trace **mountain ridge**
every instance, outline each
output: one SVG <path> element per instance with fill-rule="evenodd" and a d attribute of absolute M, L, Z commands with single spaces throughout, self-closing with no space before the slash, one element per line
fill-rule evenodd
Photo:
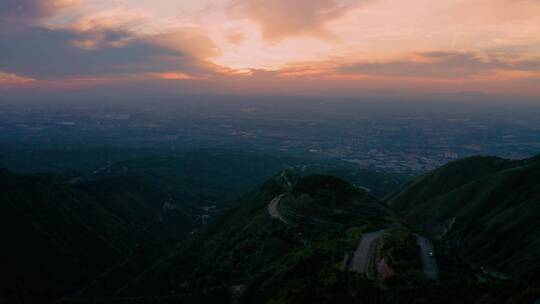
<path fill-rule="evenodd" d="M 540 217 L 540 156 L 529 159 L 513 161 L 496 158 L 470 158 L 448 164 L 433 172 L 417 179 L 414 184 L 389 197 L 388 201 L 395 210 L 413 224 L 429 231 L 440 239 L 451 245 L 460 247 L 466 258 L 480 267 L 492 267 L 513 275 L 521 276 L 535 273 L 539 269 L 535 258 L 540 252 L 540 247 L 536 240 L 540 237 L 540 231 L 536 228 Z M 452 184 L 455 179 L 454 167 L 463 168 L 467 167 L 482 171 L 475 174 L 465 174 L 461 184 Z M 454 186 L 448 187 L 440 184 L 446 181 Z M 446 191 L 434 191 L 433 189 L 441 189 L 446 187 Z"/>

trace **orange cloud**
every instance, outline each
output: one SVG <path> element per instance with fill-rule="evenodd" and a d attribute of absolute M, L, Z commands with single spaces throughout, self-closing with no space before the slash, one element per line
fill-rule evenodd
<path fill-rule="evenodd" d="M 181 72 L 164 72 L 162 73 L 154 73 L 148 74 L 151 76 L 159 79 L 172 80 L 197 80 L 206 79 L 203 77 L 199 77 L 191 76 L 185 73 Z"/>
<path fill-rule="evenodd" d="M 26 85 L 32 83 L 36 81 L 35 79 L 26 77 L 18 76 L 17 74 L 4 72 L 0 71 L 0 86 L 17 86 Z"/>
<path fill-rule="evenodd" d="M 430 52 L 418 52 L 394 59 L 385 61 L 371 62 L 363 62 L 347 64 L 339 68 L 340 72 L 352 74 L 360 74 L 387 77 L 402 77 L 432 79 L 469 79 L 480 76 L 484 77 L 500 71 L 511 72 L 515 75 L 531 75 L 525 72 L 540 70 L 540 58 L 531 59 L 498 57 L 497 55 L 486 52 L 433 51 Z"/>
<path fill-rule="evenodd" d="M 237 45 L 238 45 L 243 42 L 245 38 L 244 34 L 240 33 L 233 33 L 235 34 L 228 35 L 226 38 L 227 41 L 232 44 Z"/>
<path fill-rule="evenodd" d="M 362 90 L 477 90 L 496 91 L 517 88 L 540 94 L 540 2 L 536 0 L 290 0 L 184 0 L 179 3 L 168 0 L 108 1 L 64 0 L 0 0 L 0 72 L 3 86 L 26 84 L 56 86 L 63 84 L 121 85 L 135 81 L 199 88 L 216 93 L 221 89 L 267 93 L 278 92 L 325 93 L 358 92 Z M 197 80 L 176 83 L 169 80 Z M 5 27 L 7 23 L 18 26 Z"/>
<path fill-rule="evenodd" d="M 230 8 L 230 13 L 238 18 L 246 18 L 255 22 L 259 25 L 265 40 L 270 41 L 279 41 L 289 36 L 308 35 L 313 35 L 319 37 L 328 36 L 329 34 L 325 26 L 327 22 L 334 20 L 340 17 L 353 6 L 349 4 L 341 4 L 333 0 L 298 0 L 294 1 L 286 0 L 235 0 Z"/>
<path fill-rule="evenodd" d="M 149 18 L 152 15 L 142 10 L 133 9 L 129 10 L 123 9 L 112 9 L 106 11 L 98 12 L 94 14 L 83 16 L 71 24 L 67 25 L 68 28 L 83 32 L 93 30 L 118 30 L 122 29 L 124 30 L 134 28 L 141 24 Z"/>
<path fill-rule="evenodd" d="M 212 56 L 216 56 L 219 54 L 219 50 L 213 42 L 204 33 L 197 29 L 182 28 L 175 31 L 147 36 L 145 38 L 146 41 L 161 48 L 186 54 L 199 58 L 207 58 Z"/>

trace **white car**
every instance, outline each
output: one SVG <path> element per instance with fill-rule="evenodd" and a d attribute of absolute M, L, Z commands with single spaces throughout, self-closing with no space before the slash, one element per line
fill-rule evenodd
<path fill-rule="evenodd" d="M 434 257 L 434 252 L 430 250 L 428 253 L 429 258 L 430 257 Z"/>

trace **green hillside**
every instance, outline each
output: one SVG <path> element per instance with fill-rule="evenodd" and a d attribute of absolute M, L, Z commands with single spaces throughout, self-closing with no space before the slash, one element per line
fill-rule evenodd
<path fill-rule="evenodd" d="M 376 199 L 363 190 L 357 189 L 349 183 L 341 179 L 334 177 L 322 175 L 312 175 L 301 179 L 291 190 L 288 194 L 283 197 L 279 206 L 279 211 L 293 221 L 297 223 L 330 226 L 334 227 L 357 224 L 361 225 L 371 221 L 379 219 L 381 215 L 387 212 L 386 207 Z"/>
<path fill-rule="evenodd" d="M 355 249 L 363 232 L 385 224 L 387 211 L 379 202 L 371 198 L 369 204 L 375 204 L 378 211 L 373 217 L 373 221 L 362 226 L 350 225 L 342 221 L 343 226 L 329 227 L 322 225 L 287 225 L 269 216 L 267 206 L 277 196 L 284 193 L 300 196 L 304 195 L 316 200 L 325 196 L 338 197 L 347 201 L 367 197 L 366 192 L 354 188 L 344 181 L 329 177 L 317 176 L 316 180 L 326 185 L 313 192 L 313 178 L 302 179 L 291 191 L 282 175 L 269 181 L 256 190 L 244 196 L 237 207 L 231 209 L 215 221 L 196 238 L 180 250 L 140 276 L 121 293 L 127 295 L 137 292 L 147 296 L 155 294 L 177 294 L 192 299 L 196 295 L 196 301 L 219 296 L 226 304 L 226 296 L 231 300 L 236 297 L 246 303 L 273 301 L 300 302 L 327 302 L 333 299 L 351 301 L 360 297 L 352 290 L 373 295 L 374 302 L 378 292 L 373 284 L 354 274 L 340 269 L 344 254 Z M 336 183 L 346 186 L 342 188 L 333 188 Z M 292 175 L 287 181 L 295 179 Z M 356 210 L 360 216 L 362 211 Z"/>
<path fill-rule="evenodd" d="M 132 275 L 164 253 L 187 235 L 193 226 L 192 220 L 179 209 L 163 209 L 167 197 L 151 188 L 132 179 L 116 178 L 100 180 L 75 186 L 53 176 L 16 174 L 0 170 L 0 238 L 4 244 L 0 253 L 0 286 L 6 290 L 20 290 L 26 293 L 54 298 L 61 295 L 89 291 L 95 294 L 106 293 L 112 289 L 119 289 L 119 278 Z M 106 277 L 112 278 L 113 273 L 118 277 L 107 282 L 103 281 Z"/>
<path fill-rule="evenodd" d="M 448 244 L 458 248 L 467 260 L 478 266 L 488 267 L 513 276 L 533 275 L 538 278 L 540 249 L 540 158 L 518 161 L 512 161 L 489 157 L 473 157 L 451 163 L 419 178 L 390 196 L 389 201 L 393 208 L 407 220 L 441 238 Z"/>
<path fill-rule="evenodd" d="M 520 282 L 478 282 L 468 267 L 456 258 L 441 252 L 438 258 L 441 269 L 441 282 L 429 280 L 422 271 L 419 253 L 414 234 L 389 212 L 388 208 L 365 192 L 337 178 L 319 175 L 300 178 L 289 173 L 279 175 L 243 197 L 238 205 L 219 217 L 195 238 L 141 274 L 118 292 L 118 298 L 112 302 L 106 299 L 99 303 L 110 303 L 122 300 L 129 304 L 135 297 L 141 301 L 197 303 L 314 303 L 519 303 L 534 297 L 533 292 Z M 380 229 L 387 229 L 376 247 L 369 276 L 348 270 L 345 257 L 355 251 L 363 235 Z M 394 274 L 384 279 L 376 266 L 383 258 Z M 281 218 L 272 216 L 270 205 L 281 197 L 278 208 Z M 293 207 L 296 215 L 280 211 L 281 204 L 284 209 Z M 87 303 L 74 300 L 66 303 Z"/>

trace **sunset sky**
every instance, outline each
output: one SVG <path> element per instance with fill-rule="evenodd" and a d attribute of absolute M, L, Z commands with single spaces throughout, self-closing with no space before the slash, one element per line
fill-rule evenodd
<path fill-rule="evenodd" d="M 163 0 L 1 0 L 0 5 L 0 92 L 57 92 L 85 89 L 125 92 L 143 88 L 181 93 L 242 94 L 329 94 L 360 95 L 364 92 L 388 91 L 413 93 L 464 92 L 474 91 L 492 94 L 508 94 L 540 96 L 540 0 Z"/>

